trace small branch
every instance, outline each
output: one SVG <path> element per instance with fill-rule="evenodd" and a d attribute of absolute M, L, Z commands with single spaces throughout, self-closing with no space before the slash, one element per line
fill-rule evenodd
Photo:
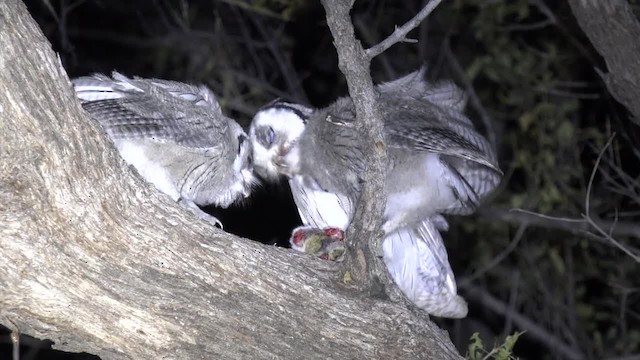
<path fill-rule="evenodd" d="M 611 144 L 615 136 L 615 132 L 609 139 L 599 154 L 594 165 L 589 181 L 585 198 L 585 214 L 583 214 L 583 219 L 601 235 L 640 264 L 640 255 L 636 255 L 625 246 L 620 243 L 615 239 L 611 235 L 616 227 L 617 223 L 617 215 L 613 224 L 609 227 L 609 231 L 607 232 L 592 219 L 590 215 L 590 199 L 593 182 L 601 161 L 606 150 Z"/>
<path fill-rule="evenodd" d="M 529 31 L 541 29 L 551 25 L 555 25 L 555 22 L 548 19 L 534 23 L 526 24 L 519 24 L 500 27 L 498 29 L 509 32 Z"/>
<path fill-rule="evenodd" d="M 366 50 L 366 54 L 370 60 L 379 55 L 398 42 L 406 41 L 406 37 L 408 33 L 419 25 L 439 4 L 443 0 L 430 0 L 419 13 L 401 27 L 396 29 L 390 36 L 378 44 Z"/>
<path fill-rule="evenodd" d="M 2 322 L 10 331 L 9 339 L 12 346 L 12 360 L 20 360 L 20 338 L 21 332 L 17 325 L 11 320 L 9 316 L 2 314 L 4 315 L 0 315 L 0 319 Z"/>
<path fill-rule="evenodd" d="M 268 17 L 283 21 L 288 21 L 288 19 L 281 15 L 275 12 L 271 11 L 266 7 L 260 6 L 255 6 L 250 3 L 244 1 L 238 0 L 220 0 L 220 1 L 239 8 L 248 12 L 252 12 L 259 15 Z"/>
<path fill-rule="evenodd" d="M 617 224 L 616 223 L 610 228 L 609 232 L 606 232 L 588 216 L 584 215 L 585 220 L 603 237 L 611 243 L 629 256 L 634 260 L 640 264 L 640 255 L 636 254 L 626 246 L 622 244 L 610 235 Z"/>
<path fill-rule="evenodd" d="M 462 287 L 470 283 L 484 274 L 489 271 L 496 266 L 510 254 L 517 246 L 523 237 L 524 233 L 527 228 L 527 223 L 521 223 L 513 239 L 507 247 L 500 253 L 496 256 L 489 262 L 480 269 L 474 273 L 466 277 L 462 277 L 458 284 Z"/>
<path fill-rule="evenodd" d="M 17 332 L 11 332 L 10 337 L 12 344 L 13 347 L 12 352 L 12 360 L 19 360 L 20 358 L 20 334 Z"/>
<path fill-rule="evenodd" d="M 578 360 L 586 358 L 578 349 L 569 346 L 546 329 L 538 325 L 531 319 L 510 309 L 508 305 L 494 297 L 478 286 L 469 284 L 461 288 L 465 289 L 465 296 L 469 299 L 473 299 L 489 309 L 502 316 L 509 316 L 513 322 L 519 329 L 526 330 L 528 335 L 534 338 L 548 348 L 558 352 L 568 359 L 573 359 Z"/>
<path fill-rule="evenodd" d="M 589 219 L 590 209 L 590 200 L 591 190 L 595 176 L 597 172 L 600 162 L 606 150 L 611 144 L 615 136 L 615 132 L 609 139 L 599 154 L 594 165 L 588 184 L 587 189 L 587 193 L 585 199 L 585 216 Z"/>
<path fill-rule="evenodd" d="M 274 40 L 282 37 L 267 32 L 264 27 L 262 20 L 256 17 L 249 17 L 252 23 L 268 46 L 268 50 L 273 57 L 280 71 L 280 73 L 285 82 L 288 92 L 293 100 L 300 103 L 309 104 L 309 101 L 304 90 L 301 85 L 302 82 L 298 76 L 289 58 L 283 54 L 278 42 Z"/>
<path fill-rule="evenodd" d="M 354 17 L 354 24 L 358 30 L 362 37 L 366 43 L 371 44 L 375 43 L 374 36 L 369 28 L 369 24 L 364 20 L 364 16 L 360 15 Z M 393 69 L 389 56 L 383 53 L 378 59 L 380 62 L 385 73 L 385 76 L 389 79 L 393 79 L 397 77 L 397 73 Z"/>
<path fill-rule="evenodd" d="M 505 337 L 512 333 L 513 325 L 512 315 L 516 313 L 516 309 L 518 302 L 518 291 L 520 283 L 520 272 L 521 271 L 517 270 L 512 273 L 510 285 L 511 288 L 510 291 L 508 309 L 507 313 L 505 317 L 505 323 L 502 334 Z"/>
<path fill-rule="evenodd" d="M 633 222 L 617 222 L 592 219 L 592 223 L 583 218 L 567 218 L 557 217 L 536 213 L 521 209 L 510 209 L 489 208 L 479 211 L 480 216 L 516 224 L 524 224 L 545 228 L 562 230 L 574 234 L 587 237 L 602 243 L 612 245 L 608 239 L 602 237 L 592 233 L 593 223 L 602 229 L 610 229 L 612 236 L 628 236 L 640 239 L 640 225 Z M 640 253 L 640 250 L 627 245 L 627 249 L 633 253 Z"/>
<path fill-rule="evenodd" d="M 497 150 L 497 140 L 495 130 L 493 126 L 493 122 L 490 116 L 482 104 L 470 81 L 467 78 L 464 70 L 451 50 L 447 41 L 444 47 L 445 58 L 448 60 L 450 66 L 462 83 L 469 98 L 470 103 L 480 116 L 484 126 L 486 135 L 494 150 Z"/>

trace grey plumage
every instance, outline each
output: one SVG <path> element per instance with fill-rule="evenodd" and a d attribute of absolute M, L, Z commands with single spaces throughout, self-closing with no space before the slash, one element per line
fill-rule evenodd
<path fill-rule="evenodd" d="M 386 227 L 389 231 L 420 220 L 427 214 L 436 212 L 466 214 L 473 212 L 482 196 L 497 186 L 501 177 L 494 151 L 484 137 L 475 131 L 470 121 L 459 112 L 458 105 L 449 106 L 452 102 L 432 102 L 442 98 L 442 92 L 455 85 L 449 84 L 429 88 L 424 81 L 422 72 L 417 72 L 395 81 L 377 87 L 381 94 L 379 99 L 384 125 L 384 134 L 388 149 L 387 192 L 392 202 L 394 194 L 403 194 L 409 189 L 425 200 L 417 204 L 398 205 L 405 210 L 390 209 L 385 214 Z M 345 96 L 328 107 L 317 111 L 308 119 L 306 129 L 298 141 L 299 164 L 288 167 L 316 180 L 320 188 L 332 193 L 345 194 L 353 204 L 359 195 L 362 174 L 365 168 L 362 139 L 354 126 L 355 112 L 351 99 Z M 430 182 L 429 176 L 438 176 Z"/>
<path fill-rule="evenodd" d="M 457 288 L 454 274 L 448 260 L 448 255 L 439 230 L 445 230 L 441 227 L 448 226 L 443 218 L 439 216 L 434 216 L 419 222 L 416 226 L 403 228 L 386 235 L 382 244 L 383 258 L 390 274 L 394 281 L 407 297 L 419 307 L 425 309 L 428 313 L 439 317 L 454 318 L 461 318 L 466 316 L 468 311 L 467 303 L 461 296 L 457 295 Z"/>
<path fill-rule="evenodd" d="M 439 230 L 444 231 L 448 230 L 448 224 L 442 216 L 434 215 L 424 219 L 412 227 L 406 227 L 386 234 L 382 244 L 383 259 L 393 280 L 411 301 L 431 314 L 439 317 L 458 318 L 467 316 L 467 302 L 457 294 L 455 277 L 448 260 L 448 255 Z M 313 228 L 320 229 L 332 228 L 345 229 L 351 221 L 347 214 L 351 205 L 345 196 L 322 191 L 307 177 L 297 175 L 288 180 L 293 197 L 304 225 L 311 228 L 302 230 L 312 233 L 302 246 L 295 244 L 292 238 L 292 248 L 304 252 L 332 259 L 331 252 L 338 248 L 343 252 L 345 247 L 341 240 L 322 247 L 321 251 L 309 251 L 306 242 L 318 243 L 318 240 Z"/>
<path fill-rule="evenodd" d="M 217 222 L 217 220 L 203 212 L 197 207 L 211 204 L 226 207 L 242 197 L 247 197 L 255 180 L 252 169 L 251 147 L 246 134 L 236 122 L 223 114 L 214 94 L 204 86 L 195 86 L 169 80 L 135 78 L 130 79 L 114 71 L 112 78 L 101 74 L 73 79 L 74 89 L 84 108 L 102 127 L 113 141 L 123 158 L 145 178 L 159 189 L 192 210 L 201 217 Z"/>
<path fill-rule="evenodd" d="M 502 175 L 492 146 L 474 129 L 470 120 L 462 113 L 466 100 L 464 94 L 452 83 L 429 84 L 424 79 L 424 71 L 420 70 L 399 79 L 376 87 L 384 124 L 384 134 L 388 150 L 388 163 L 386 177 L 387 202 L 385 208 L 383 229 L 386 235 L 383 244 L 384 260 L 394 281 L 412 301 L 432 314 L 447 317 L 465 317 L 467 312 L 466 301 L 457 295 L 455 280 L 439 230 L 447 230 L 448 224 L 440 214 L 467 214 L 472 212 L 483 198 L 498 185 Z M 326 108 L 317 110 L 296 111 L 297 117 L 285 111 L 292 104 L 280 103 L 275 107 L 267 107 L 255 115 L 250 131 L 257 171 L 268 177 L 286 174 L 304 224 L 321 228 L 330 227 L 346 228 L 353 215 L 354 205 L 359 196 L 365 164 L 361 136 L 355 128 L 355 112 L 351 99 L 346 97 L 338 100 Z M 255 133 L 270 133 L 268 138 L 255 137 Z"/>

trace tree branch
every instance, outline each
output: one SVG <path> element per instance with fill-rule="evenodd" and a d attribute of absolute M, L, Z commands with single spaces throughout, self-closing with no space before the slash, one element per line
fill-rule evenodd
<path fill-rule="evenodd" d="M 383 135 L 383 125 L 370 73 L 370 61 L 360 43 L 356 38 L 350 16 L 351 2 L 340 0 L 321 0 L 326 12 L 328 26 L 332 34 L 338 55 L 339 67 L 346 79 L 350 95 L 354 103 L 356 111 L 356 127 L 363 136 L 362 143 L 365 149 L 367 169 L 364 175 L 361 195 L 352 221 L 348 229 L 347 240 L 348 251 L 345 258 L 345 267 L 357 284 L 370 292 L 378 291 L 380 281 L 387 289 L 391 282 L 385 266 L 378 255 L 381 237 L 381 219 L 386 199 L 385 187 L 386 161 L 386 147 Z"/>
<path fill-rule="evenodd" d="M 380 43 L 366 50 L 366 54 L 370 60 L 379 55 L 398 42 L 406 41 L 406 35 L 420 24 L 439 4 L 443 0 L 430 0 L 419 13 L 406 23 L 399 28 L 397 28 L 393 33 Z"/>
<path fill-rule="evenodd" d="M 300 255 L 284 249 L 262 245 L 227 234 L 198 219 L 132 174 L 96 123 L 89 121 L 75 98 L 65 72 L 48 43 L 20 0 L 0 1 L 0 128 L 0 322 L 13 324 L 20 333 L 53 340 L 56 348 L 68 351 L 87 351 L 105 359 L 200 358 L 421 358 L 460 359 L 451 342 L 426 317 L 399 305 L 363 297 L 335 282 L 335 264 Z"/>
<path fill-rule="evenodd" d="M 381 43 L 366 51 L 355 37 L 353 25 L 349 14 L 354 1 L 330 0 L 321 0 L 327 15 L 327 22 L 333 37 L 338 56 L 339 66 L 347 81 L 348 88 L 356 110 L 356 125 L 363 137 L 362 142 L 365 148 L 367 169 L 363 177 L 362 191 L 347 236 L 347 246 L 349 250 L 345 258 L 345 268 L 358 285 L 372 293 L 380 292 L 380 284 L 387 290 L 387 294 L 396 299 L 400 298 L 397 288 L 393 286 L 386 268 L 380 259 L 381 219 L 386 201 L 385 180 L 387 157 L 383 133 L 383 125 L 369 68 L 371 59 L 404 37 L 410 30 L 415 28 L 442 0 L 431 0 L 419 14 Z"/>
<path fill-rule="evenodd" d="M 562 230 L 574 234 L 582 236 L 586 236 L 597 241 L 614 246 L 610 241 L 603 237 L 593 234 L 592 231 L 596 230 L 591 223 L 584 218 L 571 218 L 550 216 L 527 211 L 519 209 L 512 209 L 486 208 L 479 211 L 480 216 L 516 224 L 526 224 L 539 227 Z M 626 236 L 640 239 L 640 226 L 636 223 L 628 222 L 597 220 L 592 220 L 593 224 L 606 231 L 612 236 Z M 638 254 L 638 249 L 627 246 L 634 253 Z"/>
<path fill-rule="evenodd" d="M 632 115 L 632 120 L 640 126 L 640 104 L 637 100 L 640 96 L 640 43 L 640 24 L 634 14 L 629 2 L 620 0 L 612 1 L 578 0 L 568 0 L 571 8 L 580 26 L 596 49 L 606 61 L 609 73 L 600 73 L 607 87 L 615 99 L 627 108 Z"/>

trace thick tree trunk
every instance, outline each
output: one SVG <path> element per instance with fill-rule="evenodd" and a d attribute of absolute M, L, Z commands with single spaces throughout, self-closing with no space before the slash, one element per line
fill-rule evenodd
<path fill-rule="evenodd" d="M 640 125 L 640 84 L 640 40 L 640 23 L 634 14 L 630 4 L 627 0 L 612 0 L 608 1 L 588 0 L 568 0 L 571 8 L 580 26 L 596 49 L 606 61 L 608 72 L 601 75 L 613 97 L 628 109 L 632 116 L 631 118 L 636 124 Z"/>
<path fill-rule="evenodd" d="M 3 0 L 0 7 L 0 323 L 17 328 L 23 333 L 53 340 L 57 349 L 95 353 L 104 359 L 203 358 L 422 358 L 455 359 L 460 358 L 444 331 L 439 330 L 423 313 L 381 300 L 369 299 L 337 282 L 335 264 L 229 235 L 194 217 L 143 182 L 126 167 L 97 125 L 89 121 L 76 101 L 64 69 L 23 4 L 15 0 Z"/>

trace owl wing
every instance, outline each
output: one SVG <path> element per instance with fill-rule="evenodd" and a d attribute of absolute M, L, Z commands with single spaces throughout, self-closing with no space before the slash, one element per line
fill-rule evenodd
<path fill-rule="evenodd" d="M 295 175 L 289 182 L 293 197 L 302 221 L 304 225 L 320 228 L 332 227 L 344 230 L 347 228 L 351 217 L 352 205 L 347 197 L 324 191 L 310 177 L 301 175 Z"/>
<path fill-rule="evenodd" d="M 444 221 L 443 217 L 438 219 L 425 219 L 413 228 L 404 228 L 391 233 L 386 236 L 383 245 L 384 260 L 391 275 L 398 286 L 411 301 L 431 314 L 436 316 L 454 318 L 461 318 L 467 315 L 467 304 L 457 293 L 455 277 L 449 263 L 447 253 L 441 236 L 434 221 Z"/>
<path fill-rule="evenodd" d="M 393 96 L 401 96 L 429 102 L 437 106 L 448 108 L 461 113 L 466 106 L 467 100 L 467 96 L 456 84 L 451 81 L 441 81 L 434 83 L 427 82 L 425 78 L 426 66 L 422 68 L 398 79 L 377 85 L 376 88 L 382 93 L 389 94 Z M 470 125 L 471 121 L 465 117 L 461 117 L 459 120 Z"/>
<path fill-rule="evenodd" d="M 213 93 L 205 87 L 197 87 L 177 82 L 154 79 L 129 79 L 115 72 L 112 79 L 103 74 L 98 74 L 73 80 L 75 91 L 83 106 L 103 127 L 110 136 L 117 139 L 151 139 L 171 142 L 181 145 L 196 148 L 211 148 L 220 144 L 227 132 L 229 119 L 223 115 Z"/>

